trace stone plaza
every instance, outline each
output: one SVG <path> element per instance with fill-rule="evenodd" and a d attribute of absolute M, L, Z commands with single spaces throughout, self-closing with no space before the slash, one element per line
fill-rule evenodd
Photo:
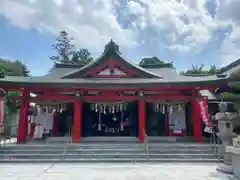
<path fill-rule="evenodd" d="M 231 175 L 227 175 L 216 171 L 217 164 L 175 164 L 167 163 L 165 164 L 0 164 L 0 179 L 3 180 L 161 180 L 218 180 L 229 180 L 236 179 Z"/>

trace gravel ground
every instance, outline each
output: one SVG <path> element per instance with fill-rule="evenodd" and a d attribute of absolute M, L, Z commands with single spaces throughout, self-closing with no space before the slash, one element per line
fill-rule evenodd
<path fill-rule="evenodd" d="M 0 180 L 169 180 L 234 180 L 233 176 L 223 174 L 216 171 L 217 164 L 156 164 L 152 165 L 142 164 L 0 164 Z"/>

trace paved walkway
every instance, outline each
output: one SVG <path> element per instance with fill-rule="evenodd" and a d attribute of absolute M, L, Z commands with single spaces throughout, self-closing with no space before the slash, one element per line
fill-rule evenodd
<path fill-rule="evenodd" d="M 230 180 L 235 179 L 231 176 L 222 174 L 216 171 L 217 164 L 194 165 L 196 164 L 174 164 L 146 165 L 142 164 L 136 165 L 124 164 L 126 165 L 108 164 L 43 164 L 0 164 L 0 180 L 169 180 Z"/>

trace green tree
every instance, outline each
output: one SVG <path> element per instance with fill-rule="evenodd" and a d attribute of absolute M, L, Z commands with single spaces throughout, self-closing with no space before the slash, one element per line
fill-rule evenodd
<path fill-rule="evenodd" d="M 75 47 L 72 43 L 72 39 L 71 39 L 66 31 L 61 31 L 59 36 L 56 40 L 56 44 L 51 46 L 56 52 L 56 54 L 57 55 L 49 57 L 55 62 L 62 63 L 71 63 L 71 59 L 75 52 Z"/>
<path fill-rule="evenodd" d="M 216 65 L 212 65 L 214 66 L 211 66 L 208 72 L 208 73 L 213 75 L 216 74 L 220 73 L 220 69 L 217 68 Z"/>
<path fill-rule="evenodd" d="M 90 52 L 86 49 L 84 48 L 82 48 L 80 49 L 75 52 L 74 53 L 72 58 L 71 61 L 74 64 L 78 64 L 85 65 L 91 62 L 92 60 L 93 62 L 93 57 L 92 57 Z"/>
<path fill-rule="evenodd" d="M 229 101 L 233 101 L 236 106 L 237 104 L 236 108 L 239 108 L 240 104 L 240 69 L 238 69 L 234 71 L 230 74 L 230 79 L 228 84 L 230 88 L 229 92 L 226 92 L 222 93 L 222 96 L 224 100 Z"/>
<path fill-rule="evenodd" d="M 3 59 L 0 58 L 0 75 L 3 76 L 21 76 L 28 77 L 29 75 L 29 71 L 25 64 L 18 60 L 14 61 L 7 60 Z"/>
<path fill-rule="evenodd" d="M 155 57 L 145 57 L 144 59 L 143 57 L 139 64 L 140 65 L 152 65 L 155 64 L 153 65 L 160 64 L 164 64 L 164 61 L 161 61 L 159 58 Z"/>
<path fill-rule="evenodd" d="M 196 65 L 192 65 L 192 68 L 186 71 L 186 74 L 203 74 L 203 65 L 198 66 Z"/>
<path fill-rule="evenodd" d="M 144 59 L 143 57 L 139 64 L 140 66 L 145 67 L 163 67 L 170 68 L 174 68 L 173 62 L 167 63 L 166 63 L 158 58 L 156 57 L 145 57 Z"/>
<path fill-rule="evenodd" d="M 211 66 L 210 69 L 204 69 L 204 65 L 196 66 L 198 65 L 192 65 L 192 68 L 184 72 L 181 72 L 182 75 L 214 75 L 220 73 L 220 71 L 216 66 L 216 65 Z"/>
<path fill-rule="evenodd" d="M 92 61 L 93 59 L 90 52 L 85 48 L 81 48 L 77 50 L 76 49 L 74 44 L 72 43 L 73 39 L 69 37 L 69 34 L 65 31 L 61 31 L 59 37 L 57 37 L 56 42 L 57 43 L 52 46 L 56 53 L 55 57 L 54 55 L 49 58 L 55 62 L 63 64 L 78 64 L 85 65 Z"/>
<path fill-rule="evenodd" d="M 20 61 L 19 60 L 13 61 L 2 59 L 0 59 L 0 78 L 4 78 L 6 76 L 19 76 L 28 77 L 29 75 L 29 71 L 26 65 Z M 19 93 L 18 91 L 6 91 L 5 94 L 5 101 L 6 105 L 10 111 L 15 111 L 17 110 L 19 106 L 17 102 L 11 97 L 15 96 L 20 94 Z"/>

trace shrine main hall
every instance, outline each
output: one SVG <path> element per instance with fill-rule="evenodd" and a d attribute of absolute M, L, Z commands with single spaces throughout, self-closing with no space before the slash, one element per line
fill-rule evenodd
<path fill-rule="evenodd" d="M 196 77 L 179 75 L 174 69 L 160 65 L 137 65 L 123 58 L 116 43 L 111 40 L 106 46 L 101 56 L 95 60 L 86 65 L 64 64 L 55 63 L 52 69 L 45 75 L 38 77 L 21 77 L 7 76 L 0 78 L 0 87 L 5 90 L 12 90 L 21 92 L 21 96 L 15 97 L 20 103 L 19 120 L 17 134 L 17 140 L 20 144 L 26 142 L 28 134 L 28 111 L 30 102 L 34 102 L 42 108 L 47 108 L 46 112 L 52 111 L 51 108 L 59 106 L 63 107 L 69 120 L 71 128 L 62 134 L 55 128 L 56 132 L 51 134 L 52 137 L 56 137 L 69 135 L 74 143 L 81 142 L 82 137 L 102 136 L 106 137 L 113 136 L 133 136 L 140 142 L 144 142 L 145 134 L 148 136 L 193 136 L 196 142 L 201 142 L 203 137 L 203 129 L 210 126 L 208 118 L 207 98 L 200 95 L 200 90 L 214 90 L 214 89 L 228 86 L 228 77 L 221 75 L 217 75 Z M 57 107 L 55 113 L 61 113 Z M 34 93 L 37 96 L 29 96 Z"/>

